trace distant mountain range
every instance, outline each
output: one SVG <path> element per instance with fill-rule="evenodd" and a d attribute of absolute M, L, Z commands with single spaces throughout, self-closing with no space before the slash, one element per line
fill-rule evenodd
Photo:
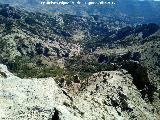
<path fill-rule="evenodd" d="M 42 0 L 40 1 L 36 0 L 12 0 L 1 0 L 0 2 L 2 3 L 9 4 L 14 6 L 23 7 L 27 9 L 28 10 L 32 10 L 42 12 L 48 12 L 51 14 L 63 13 L 68 14 L 81 16 L 81 15 L 85 16 L 92 15 L 109 16 L 113 17 L 124 18 L 128 17 L 140 20 L 141 21 L 149 23 L 150 22 L 160 23 L 160 12 L 159 14 L 160 8 L 160 2 L 156 1 L 149 1 L 127 0 L 107 0 L 116 3 L 113 5 L 110 4 L 106 5 L 88 5 L 84 4 L 76 5 L 78 4 L 72 5 L 41 5 L 41 1 L 45 1 L 48 1 L 46 0 Z M 100 2 L 100 0 L 94 0 L 94 2 Z M 80 2 L 85 2 L 85 0 L 79 0 Z M 58 2 L 62 0 L 54 0 L 55 3 L 55 1 Z M 78 0 L 71 0 L 74 2 L 77 2 Z M 66 2 L 69 0 L 65 0 Z"/>

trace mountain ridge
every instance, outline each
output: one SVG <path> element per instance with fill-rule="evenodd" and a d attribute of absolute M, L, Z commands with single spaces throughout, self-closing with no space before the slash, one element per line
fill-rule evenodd
<path fill-rule="evenodd" d="M 158 7 L 160 4 L 160 2 L 156 1 L 138 1 L 122 0 L 114 1 L 116 4 L 114 6 L 106 5 L 66 5 L 42 5 L 41 6 L 40 1 L 30 1 L 26 0 L 22 2 L 23 1 L 17 0 L 18 1 L 13 1 L 7 0 L 9 1 L 4 0 L 6 1 L 1 1 L 1 3 L 8 3 L 11 5 L 17 6 L 31 10 L 45 12 L 53 14 L 61 13 L 75 15 L 81 15 L 79 16 L 85 15 L 83 16 L 97 15 L 101 16 L 103 15 L 108 17 L 108 16 L 120 18 L 124 18 L 124 19 L 128 17 L 137 20 L 143 21 L 143 23 L 147 23 L 151 22 L 160 23 L 159 19 L 160 15 L 158 11 L 160 11 L 159 7 Z M 98 1 L 99 3 L 99 0 Z M 158 14 L 155 14 L 156 13 Z"/>

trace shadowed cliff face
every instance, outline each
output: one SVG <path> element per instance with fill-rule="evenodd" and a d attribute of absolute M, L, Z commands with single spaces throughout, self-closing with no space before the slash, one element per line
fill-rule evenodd
<path fill-rule="evenodd" d="M 122 68 L 126 69 L 132 76 L 133 78 L 133 83 L 137 88 L 138 89 L 139 89 L 143 99 L 147 96 L 150 102 L 153 102 L 153 95 L 156 89 L 154 85 L 151 82 L 148 77 L 148 75 L 147 68 L 136 62 L 130 61 L 126 61 L 128 62 L 123 62 L 122 67 Z"/>

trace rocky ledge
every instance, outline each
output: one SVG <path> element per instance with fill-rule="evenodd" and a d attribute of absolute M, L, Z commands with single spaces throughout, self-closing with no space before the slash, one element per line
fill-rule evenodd
<path fill-rule="evenodd" d="M 151 104 L 147 103 L 143 100 L 139 91 L 136 87 L 132 82 L 132 78 L 130 74 L 123 70 L 117 71 L 106 71 L 93 74 L 88 80 L 88 82 L 81 84 L 79 88 L 77 87 L 80 91 L 73 95 L 73 94 L 68 92 L 64 88 L 60 88 L 54 80 L 53 78 L 48 78 L 38 79 L 34 78 L 30 79 L 22 79 L 13 75 L 13 74 L 8 71 L 6 66 L 0 64 L 0 119 L 7 120 L 54 120 L 110 120 L 114 119 L 121 120 L 158 120 L 158 115 L 155 110 Z"/>

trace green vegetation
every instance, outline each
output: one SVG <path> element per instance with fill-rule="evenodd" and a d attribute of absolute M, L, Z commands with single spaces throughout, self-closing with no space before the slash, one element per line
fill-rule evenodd
<path fill-rule="evenodd" d="M 46 64 L 43 64 L 42 60 L 44 59 L 42 55 L 41 57 L 40 55 L 32 58 L 25 56 L 18 56 L 12 61 L 4 61 L 5 63 L 8 67 L 10 71 L 18 76 L 18 77 L 23 78 L 38 78 L 53 77 L 57 80 L 60 80 L 60 78 L 65 77 L 65 79 L 67 82 L 67 84 L 71 84 L 69 83 L 74 80 L 74 75 L 78 74 L 80 80 L 84 80 L 86 79 L 94 73 L 102 71 L 111 70 L 115 70 L 118 68 L 114 65 L 105 63 L 99 63 L 95 60 L 90 61 L 92 60 L 83 61 L 82 58 L 78 57 L 77 57 L 70 59 L 66 62 L 66 66 L 65 68 L 61 68 L 58 66 L 54 65 L 50 66 Z"/>
<path fill-rule="evenodd" d="M 18 76 L 22 78 L 27 78 L 29 77 L 36 78 L 53 77 L 60 77 L 64 74 L 64 70 L 61 68 L 57 66 L 52 66 L 50 67 L 46 65 L 41 64 L 40 66 L 40 60 L 41 62 L 40 56 L 34 57 L 35 58 L 31 58 L 24 56 L 26 57 L 22 56 L 24 57 L 16 57 L 14 61 L 9 61 L 8 60 L 7 65 L 10 71 L 14 73 Z"/>
<path fill-rule="evenodd" d="M 90 59 L 86 60 L 83 60 L 83 57 L 81 56 L 79 56 L 68 60 L 66 63 L 66 67 L 70 73 L 78 74 L 81 80 L 85 79 L 92 75 L 94 73 L 102 71 L 109 71 L 118 69 L 119 68 L 115 65 L 107 63 L 99 63 L 96 59 L 94 60 L 95 59 L 89 60 Z"/>

